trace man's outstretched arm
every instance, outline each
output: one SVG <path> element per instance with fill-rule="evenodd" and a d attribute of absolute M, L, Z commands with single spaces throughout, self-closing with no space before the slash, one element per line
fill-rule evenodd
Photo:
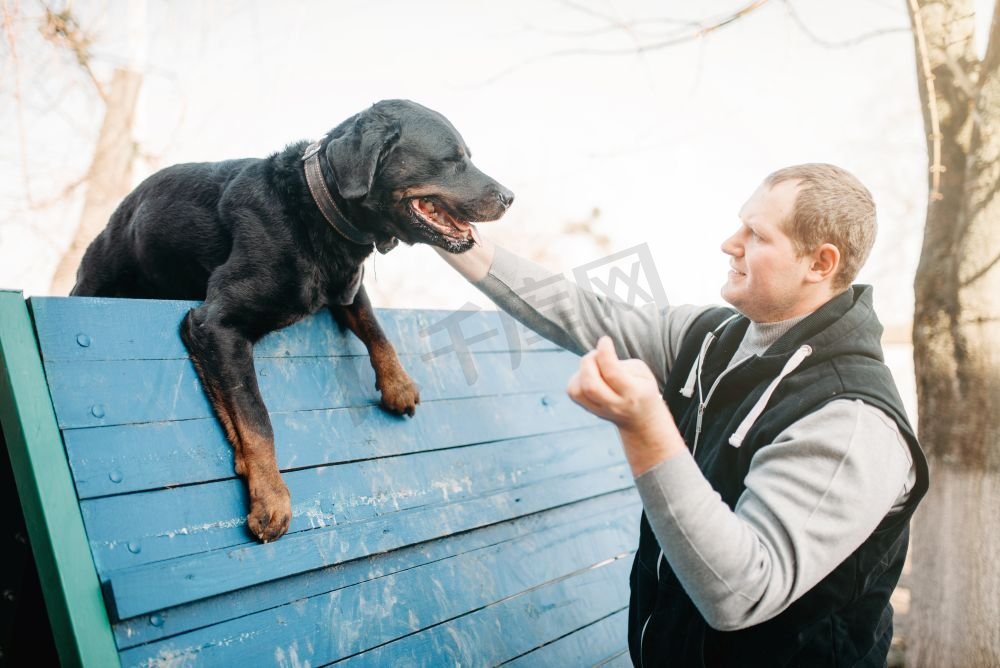
<path fill-rule="evenodd" d="M 435 246 L 435 251 L 450 265 L 469 281 L 474 284 L 484 279 L 488 274 L 494 259 L 496 248 L 495 244 L 487 238 L 480 235 L 477 230 L 476 234 L 477 244 L 470 250 L 461 254 L 448 252 Z"/>
<path fill-rule="evenodd" d="M 652 369 L 661 389 L 688 327 L 707 307 L 692 306 L 660 307 L 651 303 L 639 308 L 583 289 L 562 275 L 556 274 L 493 244 L 489 239 L 480 236 L 478 244 L 466 253 L 454 254 L 435 249 L 447 262 L 502 309 L 530 329 L 568 350 L 580 354 L 593 348 L 601 336 L 609 336 L 621 356 L 643 360 Z"/>

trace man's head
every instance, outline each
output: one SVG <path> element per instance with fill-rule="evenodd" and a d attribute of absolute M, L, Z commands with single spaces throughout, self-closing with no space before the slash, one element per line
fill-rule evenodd
<path fill-rule="evenodd" d="M 769 175 L 740 210 L 741 228 L 722 244 L 722 251 L 731 256 L 731 270 L 722 291 L 723 298 L 755 322 L 772 322 L 807 314 L 849 287 L 867 258 L 874 241 L 876 229 L 875 206 L 870 192 L 851 174 L 835 166 L 824 164 L 804 164 L 783 169 Z"/>

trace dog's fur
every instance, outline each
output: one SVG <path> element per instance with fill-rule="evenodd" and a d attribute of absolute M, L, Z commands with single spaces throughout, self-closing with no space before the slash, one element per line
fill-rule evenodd
<path fill-rule="evenodd" d="M 72 295 L 205 300 L 184 317 L 180 333 L 221 424 L 234 449 L 236 472 L 247 479 L 250 499 L 248 529 L 262 541 L 276 540 L 287 531 L 291 517 L 290 497 L 275 461 L 272 427 L 254 373 L 252 346 L 262 336 L 327 307 L 339 323 L 354 332 L 367 346 L 384 407 L 395 413 L 413 415 L 420 395 L 377 322 L 363 285 L 347 306 L 343 296 L 374 246 L 350 242 L 324 219 L 307 186 L 301 158 L 308 142 L 299 142 L 267 158 L 175 165 L 152 175 L 125 198 L 83 258 Z M 474 246 L 474 232 L 466 223 L 499 219 L 514 199 L 511 192 L 473 166 L 467 145 L 442 115 L 407 100 L 382 101 L 341 123 L 322 140 L 319 165 L 337 206 L 356 227 L 374 236 L 379 246 L 395 237 L 407 243 L 425 242 L 457 253 Z"/>

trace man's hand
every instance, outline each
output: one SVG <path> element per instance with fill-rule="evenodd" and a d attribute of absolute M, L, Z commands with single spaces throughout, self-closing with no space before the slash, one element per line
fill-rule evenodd
<path fill-rule="evenodd" d="M 592 413 L 613 423 L 618 427 L 633 474 L 638 476 L 663 461 L 683 451 L 685 446 L 669 411 L 664 403 L 655 378 L 646 364 L 640 360 L 619 360 L 609 337 L 601 337 L 596 349 L 583 356 L 579 370 L 569 381 L 567 391 L 569 397 Z"/>
<path fill-rule="evenodd" d="M 449 252 L 436 246 L 432 246 L 439 255 L 469 281 L 474 283 L 486 277 L 492 264 L 495 253 L 495 245 L 486 237 L 481 235 L 473 224 L 473 234 L 477 244 L 464 253 L 458 254 Z"/>
<path fill-rule="evenodd" d="M 569 381 L 567 391 L 570 397 L 593 414 L 610 421 L 623 430 L 637 431 L 655 410 L 665 408 L 654 375 L 643 361 L 634 359 L 619 360 L 609 337 L 605 336 L 599 340 L 597 348 L 583 356 L 579 370 Z"/>

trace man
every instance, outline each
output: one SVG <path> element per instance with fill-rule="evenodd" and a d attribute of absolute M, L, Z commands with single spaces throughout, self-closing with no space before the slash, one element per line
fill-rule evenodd
<path fill-rule="evenodd" d="M 584 356 L 567 389 L 574 401 L 617 426 L 644 506 L 639 545 L 631 575 L 629 646 L 636 666 L 742 665 L 884 665 L 892 635 L 892 609 L 888 602 L 904 563 L 910 517 L 927 488 L 927 467 L 881 353 L 881 326 L 873 312 L 871 287 L 850 285 L 872 248 L 876 227 L 874 202 L 868 190 L 848 172 L 830 165 L 812 164 L 787 168 L 770 175 L 740 210 L 740 228 L 721 245 L 731 267 L 721 295 L 733 308 L 685 307 L 637 309 L 547 280 L 549 291 L 523 287 L 545 279 L 548 273 L 484 240 L 465 255 L 441 255 L 504 309 L 549 339 Z M 553 309 L 555 289 L 570 296 Z"/>

